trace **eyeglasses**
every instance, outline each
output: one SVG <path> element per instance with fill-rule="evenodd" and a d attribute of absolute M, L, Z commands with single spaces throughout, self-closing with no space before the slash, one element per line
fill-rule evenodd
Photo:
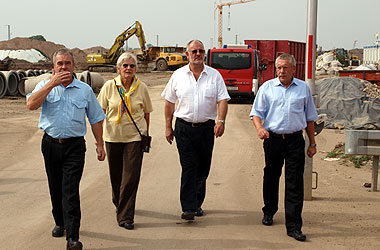
<path fill-rule="evenodd" d="M 197 49 L 195 50 L 191 50 L 191 53 L 194 54 L 200 53 L 201 54 L 205 53 L 205 50 L 203 49 Z"/>
<path fill-rule="evenodd" d="M 135 68 L 136 65 L 134 64 L 123 64 L 121 65 L 125 68 L 128 68 L 128 66 L 131 68 Z"/>

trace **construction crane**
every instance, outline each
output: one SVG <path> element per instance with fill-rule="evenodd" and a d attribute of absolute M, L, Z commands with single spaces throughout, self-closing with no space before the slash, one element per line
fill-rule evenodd
<path fill-rule="evenodd" d="M 218 5 L 215 0 L 215 10 L 217 9 L 218 11 L 218 47 L 221 48 L 222 48 L 222 25 L 222 13 L 223 7 L 228 6 L 230 7 L 232 5 L 244 3 L 247 3 L 256 0 L 240 0 L 223 3 L 222 4 L 222 0 L 219 0 L 219 4 Z"/>

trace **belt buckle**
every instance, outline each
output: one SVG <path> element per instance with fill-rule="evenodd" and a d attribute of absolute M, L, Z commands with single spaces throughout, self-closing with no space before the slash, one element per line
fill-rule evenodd
<path fill-rule="evenodd" d="M 66 140 L 66 139 L 59 138 L 57 139 L 59 144 L 63 144 Z"/>
<path fill-rule="evenodd" d="M 191 126 L 194 127 L 198 127 L 196 123 L 191 123 Z"/>
<path fill-rule="evenodd" d="M 285 134 L 281 134 L 282 137 L 285 141 L 286 137 Z"/>

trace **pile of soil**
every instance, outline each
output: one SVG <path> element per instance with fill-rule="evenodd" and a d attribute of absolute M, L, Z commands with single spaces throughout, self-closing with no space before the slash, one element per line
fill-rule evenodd
<path fill-rule="evenodd" d="M 38 50 L 44 54 L 48 58 L 52 61 L 52 56 L 54 52 L 61 48 L 67 48 L 61 44 L 56 44 L 52 42 L 36 40 L 27 38 L 22 38 L 18 37 L 7 41 L 0 41 L 0 50 L 9 50 L 30 49 L 34 49 Z M 13 60 L 10 66 L 10 69 L 24 69 L 37 68 L 44 68 L 49 69 L 53 66 L 51 62 L 46 63 L 46 65 L 42 64 L 43 63 L 34 64 L 19 60 L 15 60 L 11 59 Z M 76 65 L 76 69 L 80 69 L 82 70 L 87 69 L 87 65 L 86 60 L 87 53 L 82 50 L 78 48 L 71 49 L 73 54 Z"/>

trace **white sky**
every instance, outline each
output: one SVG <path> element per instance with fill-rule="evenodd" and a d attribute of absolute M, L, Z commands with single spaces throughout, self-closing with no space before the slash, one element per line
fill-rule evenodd
<path fill-rule="evenodd" d="M 11 38 L 18 37 L 27 37 L 35 35 L 43 35 L 47 40 L 71 48 L 77 47 L 83 49 L 99 45 L 107 48 L 111 47 L 116 37 L 137 20 L 142 24 L 147 42 L 156 45 L 158 36 L 159 45 L 185 45 L 189 40 L 196 39 L 202 40 L 206 48 L 217 45 L 217 18 L 214 19 L 214 0 L 112 0 L 108 1 L 92 0 L 68 0 L 64 1 L 48 0 L 18 0 L 8 1 L 2 0 L 0 20 L 0 41 L 8 40 L 8 31 L 7 24 L 11 25 Z M 223 43 L 236 43 L 236 36 L 239 44 L 246 40 L 260 40 L 267 39 L 288 40 L 306 42 L 307 6 L 307 0 L 257 0 L 248 3 L 232 5 L 230 9 L 230 24 L 231 30 L 227 31 L 228 22 L 227 18 L 229 7 L 224 7 Z M 325 50 L 335 48 L 341 48 L 352 49 L 355 39 L 357 48 L 365 46 L 374 45 L 376 38 L 375 33 L 380 31 L 380 0 L 318 0 L 317 44 Z M 132 36 L 128 41 L 129 47 L 139 47 L 136 36 Z M 235 0 L 222 0 L 226 2 Z"/>

